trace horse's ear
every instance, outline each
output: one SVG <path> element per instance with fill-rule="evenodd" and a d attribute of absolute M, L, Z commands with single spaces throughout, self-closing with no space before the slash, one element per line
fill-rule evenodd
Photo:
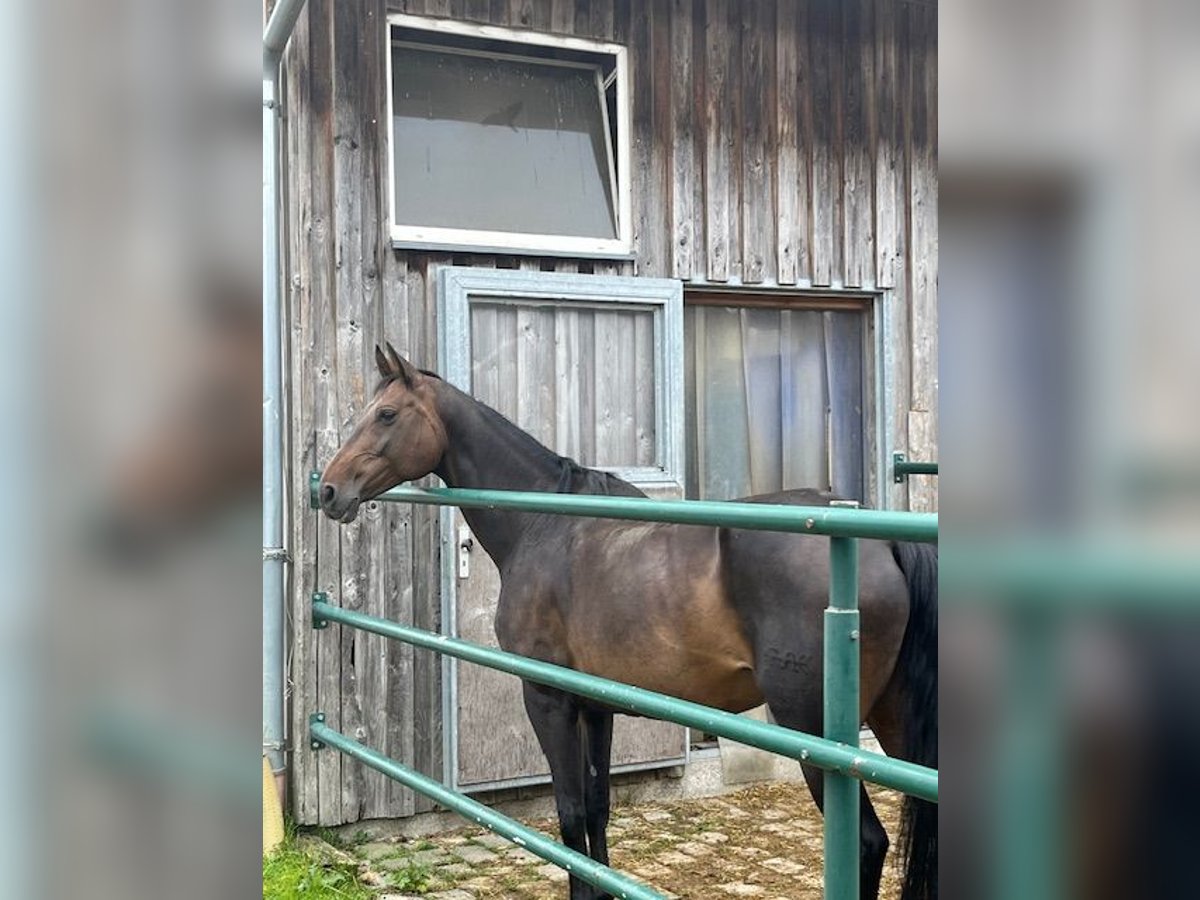
<path fill-rule="evenodd" d="M 388 378 L 396 374 L 393 364 L 380 346 L 376 343 L 375 350 L 375 358 L 378 370 L 382 378 Z"/>
<path fill-rule="evenodd" d="M 389 341 L 386 345 L 387 356 L 392 367 L 391 374 L 400 377 L 409 388 L 413 388 L 422 378 L 420 371 L 410 362 L 399 354 Z"/>

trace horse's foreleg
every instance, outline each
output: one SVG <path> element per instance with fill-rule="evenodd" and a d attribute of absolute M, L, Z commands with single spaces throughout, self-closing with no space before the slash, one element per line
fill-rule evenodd
<path fill-rule="evenodd" d="M 585 801 L 584 758 L 578 703 L 573 696 L 557 690 L 526 682 L 523 686 L 526 710 L 541 747 L 550 767 L 562 841 L 567 847 L 587 855 L 587 817 Z M 589 884 L 571 875 L 569 882 L 571 900 L 594 900 L 596 893 Z"/>
<path fill-rule="evenodd" d="M 610 785 L 610 767 L 613 721 L 613 713 L 586 708 L 582 710 L 586 768 L 584 775 L 585 792 L 586 826 L 591 858 L 607 866 L 609 860 L 606 833 L 611 808 Z"/>

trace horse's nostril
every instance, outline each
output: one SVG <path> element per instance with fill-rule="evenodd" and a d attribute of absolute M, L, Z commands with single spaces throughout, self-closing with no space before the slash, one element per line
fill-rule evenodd
<path fill-rule="evenodd" d="M 326 483 L 322 485 L 320 492 L 320 498 L 323 506 L 328 506 L 335 500 L 337 493 L 336 488 L 331 484 Z"/>

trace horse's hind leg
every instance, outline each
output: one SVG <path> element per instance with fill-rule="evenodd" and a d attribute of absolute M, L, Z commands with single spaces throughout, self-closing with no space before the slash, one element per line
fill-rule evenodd
<path fill-rule="evenodd" d="M 860 899 L 865 900 L 877 900 L 884 862 L 889 845 L 889 839 L 864 786 L 860 784 Z M 808 766 L 803 766 L 802 770 L 811 793 L 823 815 L 824 801 L 823 797 L 824 771 Z M 826 866 L 831 862 L 827 858 Z"/>
<path fill-rule="evenodd" d="M 585 800 L 584 758 L 581 736 L 579 705 L 573 696 L 557 690 L 526 682 L 523 685 L 526 710 L 541 747 L 550 767 L 562 841 L 568 847 L 587 856 L 587 820 Z M 570 900 L 595 900 L 597 893 L 591 885 L 571 875 L 569 882 Z"/>
<path fill-rule="evenodd" d="M 776 679 L 765 679 L 761 686 L 775 720 L 785 727 L 816 735 L 823 734 L 823 719 L 819 687 L 814 693 L 810 685 L 799 685 L 795 679 L 781 675 Z M 876 900 L 889 841 L 864 787 L 860 784 L 860 899 L 865 900 Z M 804 764 L 802 769 L 806 782 L 819 810 L 824 816 L 824 771 Z"/>

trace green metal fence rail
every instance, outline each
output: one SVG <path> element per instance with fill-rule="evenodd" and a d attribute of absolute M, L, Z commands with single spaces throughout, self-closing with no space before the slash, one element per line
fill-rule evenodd
<path fill-rule="evenodd" d="M 368 766 L 439 803 L 485 828 L 503 836 L 540 857 L 617 897 L 633 900 L 664 900 L 663 896 L 628 877 L 583 855 L 504 815 L 343 735 L 324 724 L 324 714 L 316 713 L 310 717 L 310 738 L 315 749 L 327 745 L 359 760 Z"/>
<path fill-rule="evenodd" d="M 592 699 L 627 712 L 673 722 L 783 755 L 828 770 L 888 787 L 932 801 L 938 801 L 938 778 L 935 770 L 854 747 L 847 743 L 832 741 L 611 680 L 493 648 L 407 626 L 333 605 L 326 594 L 318 593 L 313 596 L 312 615 L 314 628 L 323 628 L 335 622 L 506 673 Z"/>
<path fill-rule="evenodd" d="M 397 502 L 557 514 L 581 517 L 606 518 L 849 537 L 926 542 L 937 542 L 937 514 L 855 509 L 834 506 L 826 507 L 789 506 L 758 503 L 679 500 L 654 500 L 646 498 L 468 489 L 398 487 L 379 495 L 374 501 Z M 318 510 L 319 474 L 310 475 L 310 505 Z"/>
<path fill-rule="evenodd" d="M 893 483 L 904 483 L 910 475 L 939 475 L 938 463 L 931 461 L 907 461 L 904 453 L 896 452 L 892 454 L 893 470 Z"/>
<path fill-rule="evenodd" d="M 880 784 L 937 803 L 937 771 L 859 749 L 858 538 L 937 541 L 937 515 L 826 507 L 806 507 L 734 502 L 664 501 L 637 498 L 438 488 L 399 487 L 380 495 L 376 500 L 777 531 L 830 536 L 830 606 L 825 613 L 825 737 L 817 737 L 517 655 L 338 608 L 322 592 L 313 596 L 312 623 L 316 629 L 336 622 L 584 696 L 619 709 L 688 726 L 799 760 L 825 770 L 825 897 L 834 900 L 856 898 L 859 892 L 859 780 Z M 601 866 L 327 727 L 319 713 L 309 722 L 313 747 L 332 746 L 508 838 L 588 882 L 621 897 L 652 898 L 659 895 L 609 868 Z M 311 504 L 317 508 L 318 474 L 310 476 Z"/>

